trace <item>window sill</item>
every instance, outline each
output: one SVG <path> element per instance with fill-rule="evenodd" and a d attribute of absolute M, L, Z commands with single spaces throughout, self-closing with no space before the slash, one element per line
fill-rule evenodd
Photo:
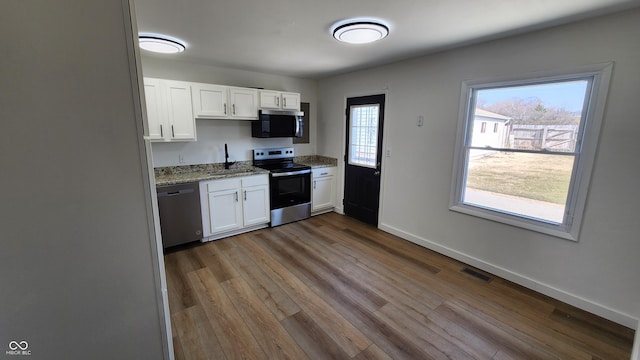
<path fill-rule="evenodd" d="M 558 225 L 541 221 L 508 214 L 475 206 L 460 204 L 456 204 L 449 207 L 449 210 L 477 217 L 533 231 L 576 242 L 578 241 L 578 230 L 572 231 L 561 224 Z"/>

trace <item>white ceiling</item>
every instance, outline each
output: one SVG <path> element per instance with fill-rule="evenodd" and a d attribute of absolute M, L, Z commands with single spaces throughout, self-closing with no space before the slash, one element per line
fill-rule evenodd
<path fill-rule="evenodd" d="M 187 41 L 187 51 L 176 55 L 146 55 L 306 78 L 318 78 L 404 59 L 466 44 L 474 43 L 640 6 L 640 0 L 340 0 L 192 0 L 186 1 L 164 0 L 135 0 L 138 31 L 166 34 Z M 331 28 L 334 23 L 351 17 L 383 19 L 390 27 L 390 35 L 385 39 L 368 45 L 350 45 L 338 42 L 331 37 Z"/>

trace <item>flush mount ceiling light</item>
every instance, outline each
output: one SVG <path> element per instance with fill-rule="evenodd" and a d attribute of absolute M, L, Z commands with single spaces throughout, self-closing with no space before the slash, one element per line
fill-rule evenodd
<path fill-rule="evenodd" d="M 166 53 L 164 54 L 178 53 L 184 51 L 186 47 L 185 43 L 181 40 L 169 36 L 158 34 L 141 33 L 139 36 L 139 45 L 142 49 L 158 53 Z"/>
<path fill-rule="evenodd" d="M 334 25 L 333 34 L 334 38 L 342 42 L 353 44 L 362 44 L 374 42 L 385 38 L 389 33 L 389 27 L 377 20 L 360 20 L 352 19 L 341 22 Z"/>

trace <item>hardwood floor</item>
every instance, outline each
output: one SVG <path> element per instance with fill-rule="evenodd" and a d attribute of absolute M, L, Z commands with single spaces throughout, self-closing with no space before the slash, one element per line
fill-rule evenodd
<path fill-rule="evenodd" d="M 299 222 L 262 230 L 177 250 L 165 255 L 174 347 L 176 359 L 501 359 L 629 359 L 633 341 L 634 331 L 476 269 L 468 268 L 491 278 L 488 282 L 462 271 L 464 264 L 338 214 L 330 213 Z"/>

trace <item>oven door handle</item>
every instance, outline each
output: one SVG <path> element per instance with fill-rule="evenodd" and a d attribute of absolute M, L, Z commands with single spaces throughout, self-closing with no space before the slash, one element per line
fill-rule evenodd
<path fill-rule="evenodd" d="M 309 169 L 305 169 L 307 170 L 302 170 L 289 172 L 285 172 L 271 173 L 271 176 L 274 177 L 280 177 L 289 176 L 306 174 L 311 173 L 311 170 Z"/>

